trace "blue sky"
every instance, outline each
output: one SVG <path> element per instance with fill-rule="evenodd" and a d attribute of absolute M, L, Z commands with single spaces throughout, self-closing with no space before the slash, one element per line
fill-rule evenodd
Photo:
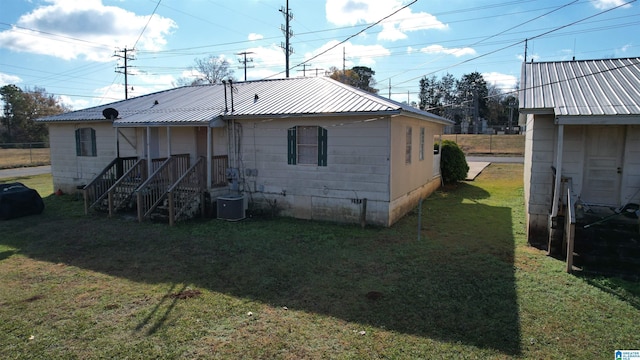
<path fill-rule="evenodd" d="M 640 5 L 633 0 L 419 0 L 289 0 L 289 7 L 293 15 L 290 66 L 306 63 L 306 73 L 301 65 L 290 69 L 290 77 L 323 75 L 331 66 L 339 67 L 368 66 L 374 70 L 380 94 L 401 101 L 417 101 L 418 83 L 421 77 L 451 73 L 456 77 L 476 71 L 482 73 L 487 81 L 505 90 L 513 88 L 518 80 L 527 42 L 527 60 L 548 61 L 640 56 Z M 245 79 L 238 53 L 251 52 L 247 80 L 285 77 L 285 57 L 282 49 L 284 16 L 280 10 L 287 0 L 2 0 L 0 7 L 0 85 L 15 84 L 24 88 L 43 87 L 75 109 L 116 101 L 124 98 L 124 75 L 115 72 L 116 67 L 124 64 L 113 53 L 124 48 L 135 48 L 129 79 L 130 97 L 174 87 L 178 78 L 190 75 L 194 59 L 213 55 L 225 58 L 234 66 L 236 80 Z"/>

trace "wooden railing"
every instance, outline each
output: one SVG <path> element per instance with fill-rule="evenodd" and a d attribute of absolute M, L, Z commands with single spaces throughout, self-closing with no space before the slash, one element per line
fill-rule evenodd
<path fill-rule="evenodd" d="M 213 156 L 212 159 L 211 169 L 212 175 L 211 182 L 211 187 L 223 187 L 227 185 L 226 170 L 228 167 L 228 155 L 221 155 L 219 156 Z"/>
<path fill-rule="evenodd" d="M 108 204 L 109 216 L 112 216 L 115 212 L 121 208 L 124 203 L 130 200 L 138 186 L 144 182 L 147 178 L 147 161 L 144 159 L 140 159 L 111 186 L 108 191 Z"/>
<path fill-rule="evenodd" d="M 136 163 L 137 157 L 127 157 L 125 158 L 116 158 L 107 165 L 104 170 L 100 173 L 88 184 L 83 188 L 84 198 L 84 204 L 85 214 L 88 214 L 89 209 L 93 208 L 103 200 L 107 195 L 109 188 L 127 171 Z"/>
<path fill-rule="evenodd" d="M 169 187 L 186 172 L 189 167 L 189 154 L 183 154 L 181 155 L 173 155 L 163 162 L 157 170 L 143 183 L 139 187 L 136 191 L 137 203 L 138 219 L 141 223 L 144 218 L 148 217 L 162 201 L 166 198 Z"/>
<path fill-rule="evenodd" d="M 204 214 L 204 192 L 206 189 L 206 158 L 200 157 L 193 166 L 176 181 L 167 191 L 168 202 L 169 222 L 170 226 L 173 226 L 175 222 L 184 214 L 189 211 L 195 211 L 194 207 L 195 201 L 199 196 L 199 205 L 201 214 Z"/>
<path fill-rule="evenodd" d="M 574 249 L 575 235 L 576 213 L 575 215 L 576 208 L 576 204 L 571 194 L 572 192 L 572 185 L 569 181 L 567 188 L 566 194 L 567 206 L 567 210 L 565 215 L 564 236 L 567 243 L 567 258 L 566 271 L 570 274 L 573 270 L 573 259 Z"/>

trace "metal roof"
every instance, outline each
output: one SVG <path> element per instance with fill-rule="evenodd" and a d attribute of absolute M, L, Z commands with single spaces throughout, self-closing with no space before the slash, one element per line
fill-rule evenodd
<path fill-rule="evenodd" d="M 326 77 L 309 77 L 272 80 L 265 80 L 233 83 L 233 93 L 228 84 L 189 86 L 176 88 L 82 110 L 42 118 L 38 120 L 43 122 L 96 121 L 107 121 L 101 113 L 107 108 L 115 108 L 119 114 L 113 126 L 153 126 L 206 125 L 217 118 L 234 119 L 272 117 L 277 118 L 307 116 L 366 115 L 376 116 L 402 114 L 447 125 L 452 124 L 450 120 L 344 84 Z"/>
<path fill-rule="evenodd" d="M 521 89 L 519 96 L 520 113 L 546 113 L 558 116 L 595 116 L 636 115 L 640 114 L 640 58 L 622 58 L 612 59 L 548 62 L 529 62 L 522 65 Z"/>

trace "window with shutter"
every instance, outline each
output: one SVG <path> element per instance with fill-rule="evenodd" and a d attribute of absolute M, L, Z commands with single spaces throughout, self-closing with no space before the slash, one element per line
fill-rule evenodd
<path fill-rule="evenodd" d="M 327 146 L 328 134 L 327 129 L 317 126 L 296 126 L 288 129 L 288 164 L 293 165 L 308 165 L 327 166 Z"/>
<path fill-rule="evenodd" d="M 75 130 L 76 150 L 76 156 L 90 156 L 94 157 L 97 156 L 96 137 L 94 128 L 81 128 Z"/>

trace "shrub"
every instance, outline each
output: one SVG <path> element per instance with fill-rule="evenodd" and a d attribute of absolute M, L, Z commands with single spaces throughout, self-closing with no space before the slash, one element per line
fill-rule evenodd
<path fill-rule="evenodd" d="M 443 140 L 442 142 L 440 166 L 441 168 L 441 175 L 444 182 L 446 184 L 454 183 L 465 179 L 469 169 L 465 156 L 461 148 L 457 144 L 456 142 L 449 140 Z M 434 144 L 434 149 L 438 150 L 438 143 Z"/>

